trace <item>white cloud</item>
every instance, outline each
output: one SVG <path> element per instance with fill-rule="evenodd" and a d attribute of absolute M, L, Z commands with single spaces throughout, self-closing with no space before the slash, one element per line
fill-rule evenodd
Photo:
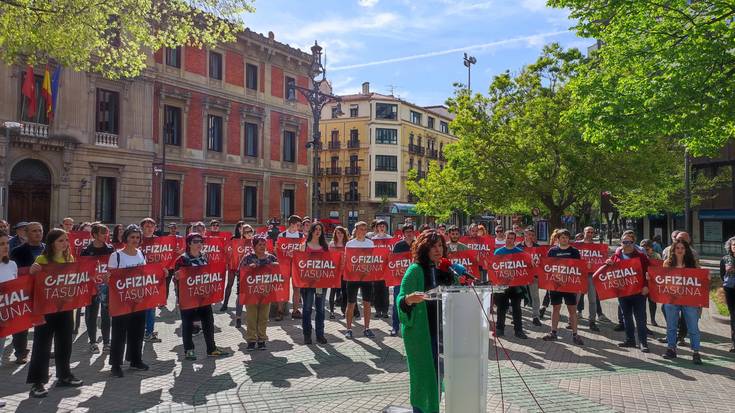
<path fill-rule="evenodd" d="M 370 8 L 376 5 L 379 1 L 380 0 L 358 0 L 358 4 L 362 7 Z"/>
<path fill-rule="evenodd" d="M 544 10 L 547 8 L 546 1 L 547 0 L 522 0 L 520 3 L 523 8 L 531 11 L 536 12 Z"/>

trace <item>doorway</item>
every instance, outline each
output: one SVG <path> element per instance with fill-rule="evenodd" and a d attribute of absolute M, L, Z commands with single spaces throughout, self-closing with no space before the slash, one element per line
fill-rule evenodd
<path fill-rule="evenodd" d="M 44 226 L 44 231 L 48 233 L 50 222 L 51 190 L 52 186 L 51 174 L 47 166 L 40 161 L 32 159 L 24 159 L 15 165 L 11 172 L 11 182 L 9 188 L 8 218 L 11 225 L 23 221 L 30 222 L 34 221 L 39 222 Z"/>

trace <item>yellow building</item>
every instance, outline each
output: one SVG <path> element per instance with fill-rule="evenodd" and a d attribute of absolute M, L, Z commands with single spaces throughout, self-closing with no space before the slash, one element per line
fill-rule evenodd
<path fill-rule="evenodd" d="M 343 113 L 338 116 L 336 104 L 326 107 L 322 114 L 321 126 L 322 142 L 320 184 L 322 216 L 350 227 L 356 222 L 361 220 L 369 222 L 376 218 L 386 219 L 394 230 L 406 217 L 413 215 L 415 198 L 407 191 L 406 183 L 409 169 L 416 169 L 420 178 L 424 178 L 432 161 L 444 164 L 444 148 L 458 139 L 449 133 L 448 125 L 453 118 L 444 106 L 422 107 L 393 96 L 370 92 L 368 82 L 362 84 L 362 93 L 342 97 L 341 109 Z"/>

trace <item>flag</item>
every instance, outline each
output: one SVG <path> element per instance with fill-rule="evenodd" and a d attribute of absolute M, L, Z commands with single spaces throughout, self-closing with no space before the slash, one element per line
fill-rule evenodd
<path fill-rule="evenodd" d="M 25 74 L 25 76 L 22 88 L 22 93 L 28 100 L 27 110 L 26 115 L 29 118 L 33 118 L 36 114 L 36 106 L 37 108 L 35 85 L 35 80 L 33 68 L 31 65 L 28 65 Z"/>
<path fill-rule="evenodd" d="M 51 85 L 52 109 L 50 113 L 49 121 L 53 120 L 55 113 L 57 110 L 57 101 L 59 90 L 60 76 L 61 70 L 61 66 L 57 66 L 53 73 L 51 80 Z"/>
<path fill-rule="evenodd" d="M 46 103 L 46 115 L 50 122 L 52 115 L 52 102 L 51 81 L 51 77 L 49 72 L 48 65 L 44 69 L 44 74 L 41 93 Z"/>

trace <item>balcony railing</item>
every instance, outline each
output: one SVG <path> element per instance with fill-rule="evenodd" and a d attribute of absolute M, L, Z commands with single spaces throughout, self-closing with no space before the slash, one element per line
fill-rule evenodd
<path fill-rule="evenodd" d="M 96 145 L 101 146 L 118 148 L 118 135 L 104 132 L 96 132 Z"/>
<path fill-rule="evenodd" d="M 409 153 L 412 153 L 420 155 L 424 155 L 426 149 L 423 147 L 418 145 L 410 144 L 409 145 Z"/>
<path fill-rule="evenodd" d="M 340 167 L 336 167 L 334 168 L 326 168 L 326 175 L 329 176 L 340 176 L 342 171 Z"/>
<path fill-rule="evenodd" d="M 329 202 L 340 202 L 341 198 L 340 194 L 339 193 L 335 193 L 331 192 L 326 194 L 326 201 Z"/>
<path fill-rule="evenodd" d="M 359 149 L 360 147 L 360 142 L 361 141 L 352 139 L 347 142 L 348 149 Z"/>
<path fill-rule="evenodd" d="M 339 141 L 330 141 L 328 146 L 330 150 L 331 149 L 340 149 L 341 145 L 341 142 Z"/>
<path fill-rule="evenodd" d="M 438 150 L 434 149 L 431 149 L 427 151 L 427 155 L 426 156 L 430 158 L 437 159 L 438 157 Z"/>
<path fill-rule="evenodd" d="M 360 196 L 360 194 L 356 192 L 347 192 L 344 194 L 344 198 L 346 202 L 359 202 Z"/>
<path fill-rule="evenodd" d="M 348 167 L 346 168 L 345 169 L 345 175 L 348 176 L 355 176 L 360 175 L 361 171 L 361 168 L 359 167 Z"/>
<path fill-rule="evenodd" d="M 49 134 L 49 125 L 30 122 L 22 122 L 21 130 L 21 134 L 27 136 L 47 138 Z"/>

